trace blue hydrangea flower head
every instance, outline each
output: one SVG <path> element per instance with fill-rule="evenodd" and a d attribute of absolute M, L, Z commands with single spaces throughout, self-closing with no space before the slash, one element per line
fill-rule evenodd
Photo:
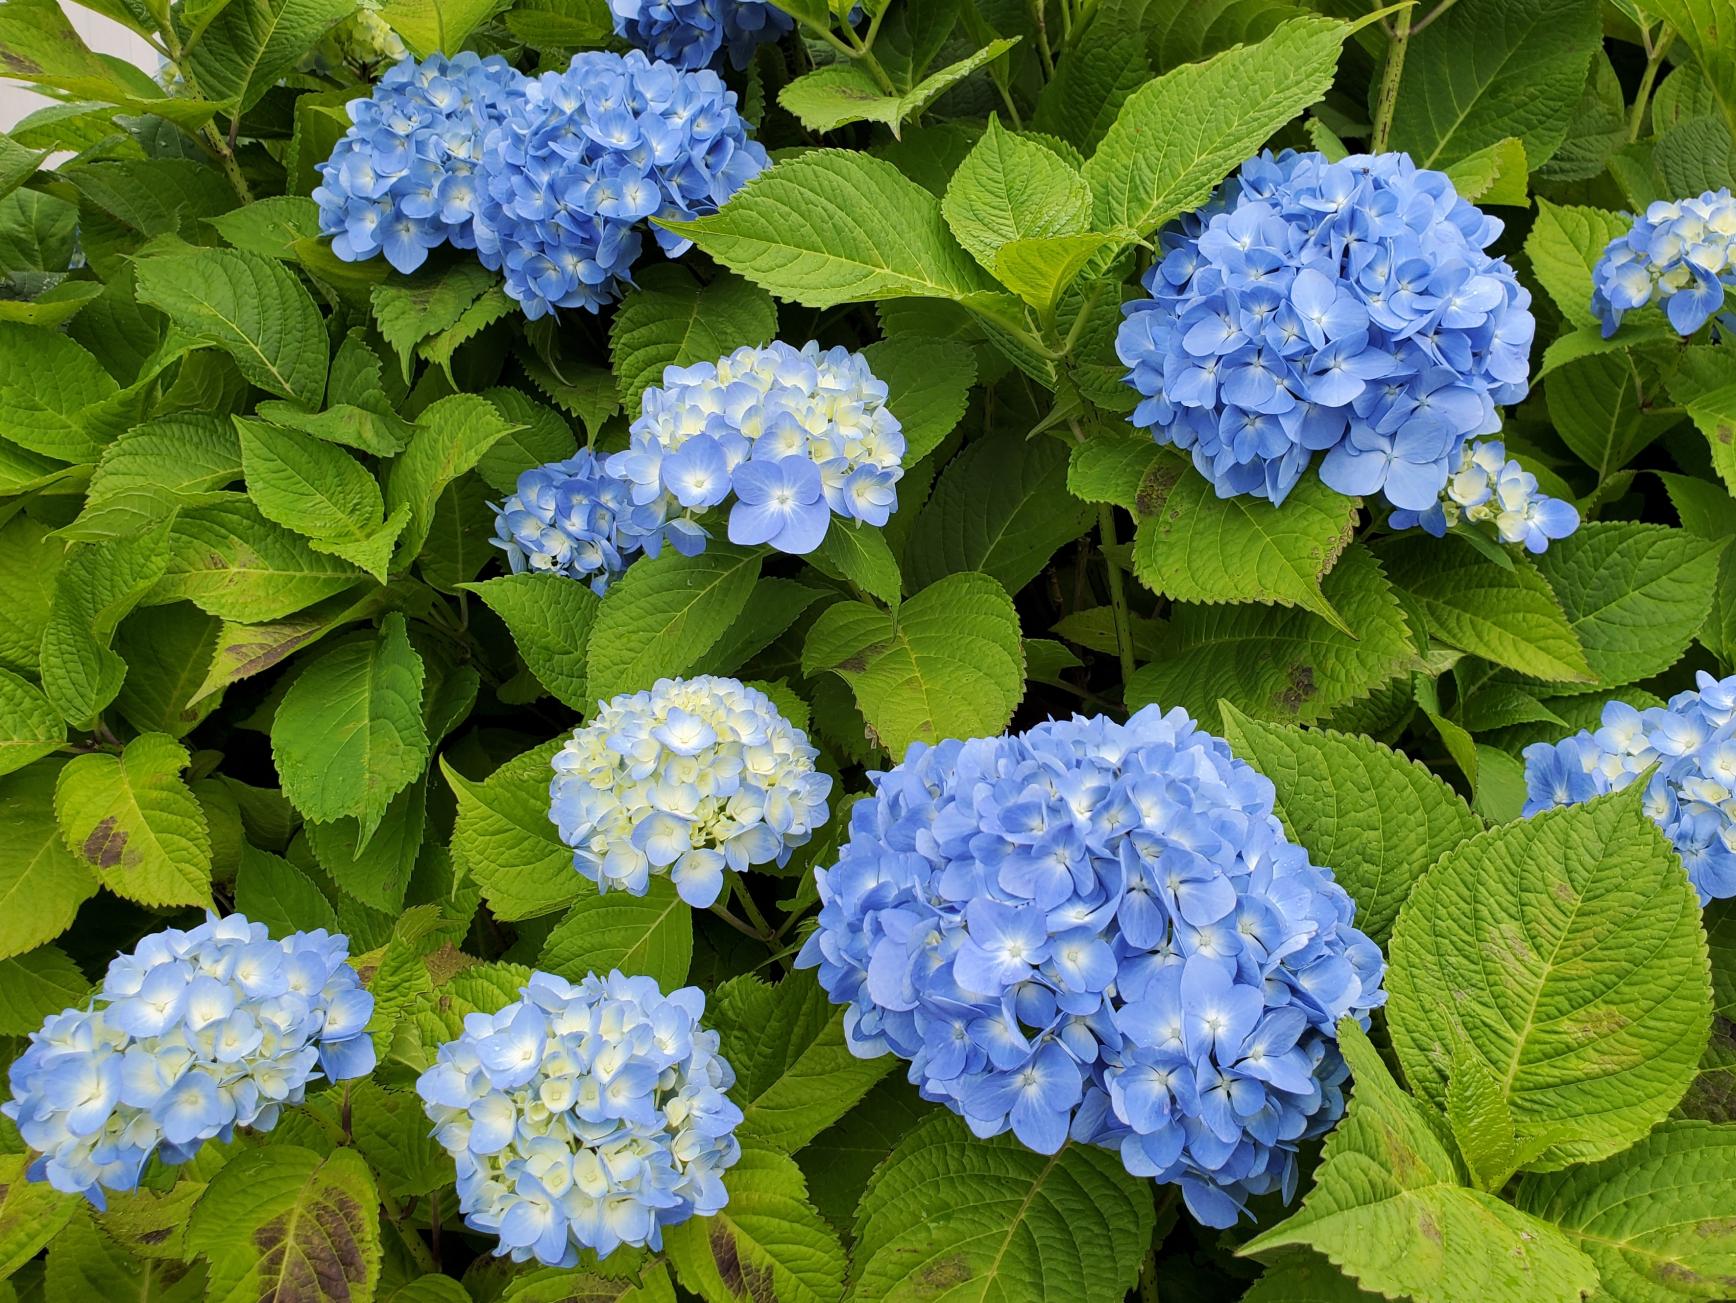
<path fill-rule="evenodd" d="M 10 1068 L 11 1100 L 0 1107 L 36 1155 L 27 1176 L 105 1207 L 104 1190 L 131 1191 L 153 1153 L 172 1165 L 187 1161 L 209 1139 L 229 1140 L 236 1128 L 273 1129 L 283 1105 L 301 1103 L 308 1082 L 365 1077 L 375 1066 L 374 1046 L 365 1031 L 375 1003 L 347 961 L 348 939 L 316 929 L 273 941 L 265 927 L 240 915 L 212 916 L 192 930 L 169 929 L 147 936 L 131 954 L 117 956 L 87 1007 L 50 1016 Z"/>
<path fill-rule="evenodd" d="M 487 267 L 504 271 L 506 290 L 533 320 L 563 306 L 597 310 L 617 297 L 641 251 L 640 224 L 649 218 L 686 219 L 715 211 L 770 161 L 762 146 L 750 139 L 732 93 L 711 70 L 685 71 L 635 50 L 623 55 L 595 51 L 576 54 L 568 70 L 531 79 L 504 106 L 481 154 L 482 202 L 475 224 L 478 254 Z M 668 256 L 678 256 L 691 243 L 658 226 L 655 239 Z"/>
<path fill-rule="evenodd" d="M 1540 492 L 1535 476 L 1524 470 L 1518 461 L 1506 458 L 1504 444 L 1497 439 L 1466 443 L 1460 451 L 1454 471 L 1436 504 L 1426 511 L 1393 510 L 1388 521 L 1395 530 L 1420 527 L 1435 537 L 1443 537 L 1448 529 L 1464 520 L 1505 543 L 1520 544 L 1533 554 L 1546 551 L 1550 542 L 1572 535 L 1581 523 L 1578 511 L 1572 504 Z"/>
<path fill-rule="evenodd" d="M 1161 234 L 1165 255 L 1143 278 L 1150 297 L 1127 304 L 1116 348 L 1141 399 L 1130 421 L 1186 452 L 1223 497 L 1248 494 L 1281 503 L 1318 453 L 1320 479 L 1349 496 L 1383 494 L 1392 507 L 1421 512 L 1434 506 L 1467 438 L 1498 430 L 1497 405 L 1516 402 L 1527 392 L 1533 323 L 1529 295 L 1504 260 L 1486 254 L 1503 225 L 1459 197 L 1445 174 L 1418 168 L 1406 154 L 1362 155 L 1330 163 L 1322 154 L 1286 151 L 1249 160 L 1210 205 Z"/>
<path fill-rule="evenodd" d="M 382 75 L 370 98 L 354 100 L 347 107 L 353 124 L 318 169 L 322 179 L 312 196 L 319 206 L 320 232 L 333 237 L 332 252 L 345 261 L 363 261 L 382 252 L 395 269 L 408 274 L 423 265 L 429 250 L 446 243 L 462 249 L 475 248 L 474 220 L 481 195 L 478 174 L 485 134 L 508 101 L 518 98 L 524 78 L 499 55 L 484 59 L 466 51 L 449 59 L 436 55 L 422 61 L 404 59 Z"/>
<path fill-rule="evenodd" d="M 1147 706 L 1122 725 L 1101 717 L 1046 722 L 1021 735 L 914 745 L 855 807 L 837 866 L 817 871 L 822 912 L 796 964 L 815 967 L 833 1001 L 846 1005 L 846 1042 L 858 1056 L 897 1053 L 923 1097 L 946 1104 L 983 1137 L 1010 1130 L 1028 1147 L 1051 1154 L 1068 1138 L 1116 1149 L 1130 1172 L 1178 1184 L 1194 1217 L 1210 1226 L 1232 1226 L 1250 1195 L 1296 1188 L 1298 1143 L 1328 1130 L 1342 1113 L 1345 1068 L 1336 1045 L 1336 1025 L 1384 1002 L 1380 949 L 1354 926 L 1351 897 L 1286 836 L 1274 814 L 1274 787 L 1182 712 Z"/>
<path fill-rule="evenodd" d="M 576 983 L 542 972 L 533 973 L 515 1001 L 494 1014 L 470 1013 L 459 1038 L 444 1045 L 416 1085 L 438 1140 L 454 1157 L 461 1212 L 471 1229 L 498 1237 L 497 1255 L 554 1266 L 575 1266 L 581 1247 L 604 1257 L 620 1245 L 661 1247 L 661 1228 L 718 1212 L 728 1201 L 723 1174 L 741 1155 L 734 1131 L 743 1115 L 725 1094 L 736 1078 L 718 1051 L 718 1033 L 701 1027 L 705 993 L 691 986 L 663 995 L 654 979 L 615 972 Z"/>
<path fill-rule="evenodd" d="M 795 26 L 792 18 L 769 0 L 608 0 L 615 32 L 652 57 L 688 70 L 713 66 L 720 51 L 726 48 L 732 65 L 738 69 L 746 67 L 759 44 L 779 39 Z"/>
<path fill-rule="evenodd" d="M 521 472 L 514 494 L 497 507 L 495 544 L 506 552 L 512 572 L 552 572 L 587 581 L 600 596 L 639 550 L 655 551 L 664 530 L 654 511 L 631 501 L 630 485 L 607 471 L 602 462 L 587 448 L 572 457 Z"/>
<path fill-rule="evenodd" d="M 1614 334 L 1624 314 L 1654 302 L 1661 304 L 1672 327 L 1681 335 L 1690 335 L 1723 309 L 1727 288 L 1736 285 L 1736 201 L 1728 187 L 1676 202 L 1653 202 L 1625 234 L 1611 241 L 1594 267 L 1592 307 L 1601 320 L 1605 339 Z"/>
<path fill-rule="evenodd" d="M 873 375 L 865 356 L 840 347 L 823 350 L 813 341 L 799 349 L 778 340 L 761 348 L 743 347 L 716 362 L 665 368 L 662 385 L 645 390 L 641 416 L 630 426 L 630 447 L 608 459 L 608 469 L 631 483 L 633 500 L 691 536 L 704 537 L 696 518 L 733 497 L 727 528 L 732 543 L 769 545 L 788 554 L 807 554 L 820 545 L 834 516 L 873 526 L 883 526 L 896 506 L 896 489 L 906 445 L 901 425 L 886 405 L 888 387 Z"/>
<path fill-rule="evenodd" d="M 1697 673 L 1697 689 L 1676 694 L 1665 706 L 1640 709 L 1616 700 L 1605 704 L 1597 731 L 1583 730 L 1556 743 L 1536 743 L 1524 749 L 1527 800 L 1522 813 L 1527 817 L 1549 808 L 1577 804 L 1609 792 L 1623 790 L 1656 764 L 1644 792 L 1643 809 L 1660 826 L 1679 854 L 1702 903 L 1736 896 L 1736 675 L 1719 680 L 1702 671 Z"/>
<path fill-rule="evenodd" d="M 726 677 L 659 680 L 650 690 L 616 697 L 599 708 L 553 758 L 550 817 L 574 853 L 575 869 L 604 891 L 613 888 L 644 896 L 651 874 L 670 877 L 682 899 L 698 909 L 712 905 L 722 891 L 725 872 L 774 862 L 780 866 L 827 820 L 831 778 L 814 767 L 818 753 L 801 730 L 788 723 L 765 693 Z"/>

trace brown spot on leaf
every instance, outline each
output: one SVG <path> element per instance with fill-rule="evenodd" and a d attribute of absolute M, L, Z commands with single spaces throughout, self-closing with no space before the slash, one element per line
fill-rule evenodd
<path fill-rule="evenodd" d="M 251 1238 L 260 1255 L 258 1303 L 361 1303 L 360 1288 L 367 1278 L 367 1259 L 353 1229 L 361 1223 L 365 1212 L 356 1200 L 340 1188 L 325 1188 L 314 1204 L 286 1212 L 258 1227 Z M 294 1239 L 289 1232 L 292 1222 L 297 1230 Z"/>
<path fill-rule="evenodd" d="M 1291 715 L 1298 714 L 1302 708 L 1317 692 L 1314 668 L 1309 664 L 1298 663 L 1291 666 L 1288 672 L 1288 686 L 1277 694 L 1276 703 Z"/>
<path fill-rule="evenodd" d="M 40 64 L 11 50 L 0 49 L 0 59 L 13 73 L 33 79 L 43 71 Z"/>
<path fill-rule="evenodd" d="M 87 862 L 102 868 L 113 868 L 121 863 L 128 837 L 125 831 L 118 828 L 116 818 L 110 815 L 98 823 L 82 844 L 82 853 Z"/>
<path fill-rule="evenodd" d="M 709 1245 L 721 1280 L 732 1293 L 741 1294 L 745 1283 L 742 1265 L 734 1238 L 726 1226 L 720 1224 L 712 1226 L 709 1236 Z"/>
<path fill-rule="evenodd" d="M 972 1273 L 970 1266 L 962 1255 L 953 1255 L 932 1261 L 916 1275 L 915 1282 L 918 1297 L 936 1297 L 971 1279 Z"/>
<path fill-rule="evenodd" d="M 1418 1231 L 1425 1238 L 1436 1244 L 1442 1243 L 1443 1238 L 1441 1229 L 1432 1216 L 1425 1211 L 1418 1214 Z"/>

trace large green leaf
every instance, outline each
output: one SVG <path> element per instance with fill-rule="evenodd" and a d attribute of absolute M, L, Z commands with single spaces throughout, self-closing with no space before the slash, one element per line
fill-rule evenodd
<path fill-rule="evenodd" d="M 153 603 L 184 599 L 222 619 L 248 623 L 276 620 L 349 588 L 364 578 L 362 572 L 343 560 L 314 550 L 306 540 L 264 519 L 249 498 L 230 493 L 218 501 L 183 510 L 174 518 L 166 570 L 150 595 Z"/>
<path fill-rule="evenodd" d="M 578 710 L 588 710 L 595 702 L 586 692 L 586 643 L 601 604 L 586 584 L 565 575 L 525 572 L 459 586 L 479 596 L 505 622 L 522 658 L 540 683 L 561 702 Z"/>
<path fill-rule="evenodd" d="M 116 698 L 126 674 L 126 665 L 110 647 L 119 622 L 159 581 L 169 560 L 168 527 L 166 522 L 140 535 L 71 545 L 54 580 L 52 605 L 40 639 L 41 678 L 44 692 L 69 723 L 84 727 Z"/>
<path fill-rule="evenodd" d="M 1024 693 L 1024 662 L 1017 613 L 1004 587 L 985 574 L 969 572 L 947 576 L 913 596 L 894 615 L 862 602 L 839 602 L 827 608 L 809 629 L 803 652 L 803 672 L 835 671 L 850 684 L 863 715 L 881 743 L 898 759 L 912 742 L 995 735 L 1005 728 Z"/>
<path fill-rule="evenodd" d="M 1231 48 L 1205 61 L 1182 65 L 1131 94 L 1085 167 L 1084 176 L 1093 194 L 1097 229 L 1144 236 L 1178 215 L 1199 207 L 1229 172 L 1258 150 L 1272 134 L 1325 94 L 1332 81 L 1341 45 L 1354 29 L 1351 24 L 1310 16 L 1285 23 L 1256 44 Z"/>
<path fill-rule="evenodd" d="M 1554 542 L 1536 563 L 1564 608 L 1599 686 L 1617 686 L 1658 674 L 1676 662 L 1706 618 L 1711 605 L 1723 541 L 1710 541 L 1665 526 L 1624 522 L 1590 522 L 1567 538 Z"/>
<path fill-rule="evenodd" d="M 1083 151 L 1093 151 L 1114 122 L 1126 100 L 1149 81 L 1151 73 L 1140 32 L 1112 22 L 1102 10 L 1057 66 L 1055 75 L 1041 91 L 1031 125 L 1037 130 L 1059 136 Z"/>
<path fill-rule="evenodd" d="M 1548 160 L 1562 142 L 1586 84 L 1592 56 L 1599 48 L 1601 33 L 1598 0 L 1460 0 L 1411 40 L 1392 116 L 1391 147 L 1409 152 L 1420 166 L 1438 168 L 1511 136 L 1518 138 L 1533 169 Z"/>
<path fill-rule="evenodd" d="M 462 49 L 467 38 L 481 24 L 510 5 L 510 0 L 388 0 L 381 8 L 381 15 L 413 51 L 423 55 L 436 53 L 455 54 Z"/>
<path fill-rule="evenodd" d="M 63 563 L 66 545 L 52 533 L 52 524 L 19 512 L 0 525 L 0 608 L 7 612 L 7 619 L 0 622 L 0 663 L 31 674 L 37 673 L 42 634 L 49 619 L 57 575 Z"/>
<path fill-rule="evenodd" d="M 638 559 L 611 589 L 598 611 L 588 639 L 588 695 L 599 700 L 648 688 L 657 680 L 689 671 L 721 637 L 745 606 L 759 573 L 760 550 L 715 543 L 695 557 L 684 557 L 668 547 L 658 557 Z"/>
<path fill-rule="evenodd" d="M 716 361 L 739 347 L 764 345 L 777 335 L 776 305 L 763 290 L 727 273 L 701 286 L 680 266 L 664 265 L 643 270 L 617 310 L 610 328 L 610 347 L 613 369 L 622 404 L 631 416 L 637 417 L 645 388 L 660 384 L 665 367 Z"/>
<path fill-rule="evenodd" d="M 0 779 L 0 957 L 10 958 L 28 952 L 60 935 L 71 924 L 81 904 L 95 893 L 99 884 L 93 870 L 67 847 L 54 814 L 54 792 L 58 767 L 44 762 Z"/>
<path fill-rule="evenodd" d="M 875 1173 L 856 1211 L 852 1297 L 867 1299 L 967 1298 L 989 1303 L 1119 1303 L 1133 1282 L 1154 1226 L 1150 1184 L 1128 1175 L 1115 1154 L 1091 1146 L 1068 1144 L 1051 1157 L 1037 1154 L 1004 1135 L 988 1141 L 975 1139 L 960 1119 L 937 1111 L 907 1133 Z"/>
<path fill-rule="evenodd" d="M 793 1154 L 839 1119 L 896 1065 L 890 1055 L 865 1060 L 852 1054 L 844 1041 L 844 1008 L 833 1005 L 810 973 L 791 973 L 773 987 L 750 975 L 736 978 L 719 987 L 712 998 L 707 1023 L 720 1033 L 737 1079 L 731 1095 L 744 1111 L 739 1135 Z"/>
<path fill-rule="evenodd" d="M 392 798 L 424 772 L 430 751 L 422 708 L 424 662 L 408 640 L 404 616 L 394 612 L 385 618 L 376 637 L 360 636 L 324 652 L 301 671 L 279 704 L 271 726 L 272 751 L 286 797 L 310 819 L 325 822 L 352 816 L 361 822 L 360 846 L 371 837 Z"/>
<path fill-rule="evenodd" d="M 1030 439 L 1011 433 L 974 441 L 945 470 L 917 518 L 904 549 L 905 567 L 911 585 L 921 589 L 949 574 L 972 571 L 988 574 L 1015 593 L 1038 575 L 1058 548 L 1085 533 L 1095 513 L 1067 492 L 1067 448 L 1054 439 Z"/>
<path fill-rule="evenodd" d="M 90 352 L 58 331 L 0 321 L 0 426 L 5 438 L 20 447 L 66 462 L 91 462 L 100 455 L 108 432 L 91 420 L 86 409 L 117 394 L 119 387 Z"/>
<path fill-rule="evenodd" d="M 1422 875 L 1445 853 L 1482 830 L 1482 823 L 1456 793 L 1426 768 L 1372 739 L 1325 730 L 1309 730 L 1257 721 L 1229 707 L 1225 711 L 1225 735 L 1235 753 L 1272 781 L 1276 789 L 1276 811 L 1293 839 L 1308 850 L 1311 860 L 1330 869 L 1356 902 L 1356 925 L 1384 945 L 1403 902 Z"/>
<path fill-rule="evenodd" d="M 352 1303 L 372 1297 L 380 1274 L 379 1196 L 369 1166 L 354 1149 L 338 1148 L 326 1157 L 295 1146 L 275 1144 L 268 1148 L 245 1150 L 217 1171 L 192 1214 L 188 1247 L 208 1260 L 208 1303 L 252 1303 L 259 1302 Z"/>
<path fill-rule="evenodd" d="M 1139 522 L 1132 553 L 1134 574 L 1147 586 L 1178 601 L 1208 603 L 1263 602 L 1302 607 L 1347 633 L 1351 631 L 1321 591 L 1321 577 L 1332 568 L 1349 542 L 1358 514 L 1359 500 L 1333 492 L 1313 475 L 1305 476 L 1280 507 L 1246 496 L 1223 497 L 1180 456 L 1163 455 L 1143 478 L 1136 495 Z"/>
<path fill-rule="evenodd" d="M 666 993 L 686 984 L 693 948 L 692 912 L 665 877 L 652 878 L 645 896 L 618 890 L 602 893 L 573 884 L 583 892 L 545 941 L 538 967 L 578 982 L 589 974 L 605 975 L 613 969 L 654 978 Z M 573 873 L 570 854 L 564 870 Z M 739 1068 L 731 1045 L 730 1061 Z"/>
<path fill-rule="evenodd" d="M 1255 605 L 1218 606 L 1177 604 L 1172 611 L 1157 658 L 1138 669 L 1125 688 L 1129 708 L 1157 701 L 1167 708 L 1181 705 L 1198 718 L 1211 718 L 1223 698 L 1253 717 L 1295 723 L 1319 722 L 1340 707 L 1360 699 L 1418 663 L 1410 626 L 1374 557 L 1362 546 L 1350 546 L 1322 582 L 1322 594 L 1357 637 L 1353 640 L 1318 616 L 1297 608 L 1277 612 Z"/>
<path fill-rule="evenodd" d="M 863 350 L 876 377 L 888 385 L 887 407 L 900 422 L 907 445 L 903 463 L 908 468 L 929 454 L 955 429 L 964 415 L 976 376 L 976 360 L 970 348 L 950 340 L 894 338 L 878 341 Z"/>
<path fill-rule="evenodd" d="M 224 101 L 231 113 L 249 110 L 311 50 L 332 27 L 357 9 L 356 0 L 226 0 L 188 56 L 189 72 L 204 95 Z"/>
<path fill-rule="evenodd" d="M 1546 410 L 1563 442 L 1604 481 L 1621 469 L 1680 418 L 1677 414 L 1650 410 L 1658 396 L 1643 393 L 1645 378 L 1640 365 L 1630 353 L 1616 352 L 1587 357 L 1563 365 L 1548 377 L 1545 388 Z"/>
<path fill-rule="evenodd" d="M 885 124 L 897 137 L 904 123 L 965 78 L 1006 53 L 1019 42 L 1019 37 L 1000 38 L 927 76 L 900 93 L 884 93 L 867 70 L 857 64 L 845 61 L 821 67 L 787 84 L 779 94 L 779 103 L 812 131 L 830 131 L 859 120 Z"/>
<path fill-rule="evenodd" d="M 65 724 L 56 708 L 35 685 L 7 671 L 0 670 L 0 775 L 13 772 L 60 748 L 66 740 Z"/>
<path fill-rule="evenodd" d="M 234 888 L 235 908 L 253 921 L 266 924 L 277 937 L 297 931 L 323 927 L 329 931 L 339 930 L 337 916 L 329 901 L 316 883 L 299 868 L 279 856 L 244 844 Z"/>
<path fill-rule="evenodd" d="M 1562 316 L 1573 326 L 1590 327 L 1599 325 L 1599 318 L 1591 307 L 1593 268 L 1612 239 L 1627 232 L 1632 223 L 1630 217 L 1607 210 L 1554 204 L 1546 199 L 1538 199 L 1539 212 L 1524 246 L 1535 277 L 1554 301 Z"/>
<path fill-rule="evenodd" d="M 358 619 L 369 618 L 385 608 L 387 596 L 386 590 L 369 583 L 365 588 L 338 595 L 281 620 L 264 623 L 224 622 L 220 625 L 209 669 L 193 696 L 195 703 L 242 679 L 262 673 Z"/>
<path fill-rule="evenodd" d="M 1000 249 L 1014 241 L 1076 234 L 1088 230 L 1092 215 L 1092 192 L 1073 164 L 1039 140 L 1006 132 L 992 116 L 983 136 L 954 173 L 942 202 L 942 211 L 954 236 L 985 269 L 994 274 Z"/>
<path fill-rule="evenodd" d="M 242 458 L 250 496 L 266 518 L 311 539 L 316 550 L 336 555 L 357 564 L 383 583 L 394 542 L 410 516 L 410 505 L 401 503 L 390 522 L 383 519 L 383 498 L 377 481 L 355 458 L 333 445 L 297 431 L 237 418 Z"/>
<path fill-rule="evenodd" d="M 1731 12 L 1728 0 L 1651 0 L 1642 7 L 1647 15 L 1662 19 L 1693 52 L 1697 60 L 1703 82 L 1732 131 L 1736 133 L 1736 49 L 1731 40 Z"/>
<path fill-rule="evenodd" d="M 1729 1214 L 1736 1205 L 1736 1127 L 1670 1120 L 1632 1147 L 1600 1162 L 1525 1178 L 1515 1197 L 1519 1207 L 1559 1227 L 1595 1261 L 1603 1278 L 1594 1298 L 1602 1303 L 1668 1303 L 1685 1298 L 1716 1299 L 1736 1292 L 1736 1229 Z"/>
<path fill-rule="evenodd" d="M 149 419 L 129 429 L 105 449 L 92 473 L 87 496 L 87 508 L 142 499 L 196 504 L 242 477 L 242 457 L 236 433 L 231 423 L 217 416 L 189 411 Z"/>
<path fill-rule="evenodd" d="M 472 469 L 499 439 L 517 428 L 516 422 L 508 421 L 487 399 L 475 394 L 455 394 L 431 403 L 416 419 L 416 432 L 404 452 L 393 461 L 386 484 L 385 507 L 393 517 L 403 508 L 409 511 L 409 520 L 399 546 L 400 568 L 421 551 L 430 531 L 440 495 L 447 485 Z"/>
<path fill-rule="evenodd" d="M 688 221 L 663 223 L 736 272 L 778 296 L 812 307 L 914 296 L 958 299 L 993 286 L 947 231 L 938 199 L 888 163 L 865 154 L 836 150 L 815 150 L 781 161 L 746 185 L 717 214 Z"/>
<path fill-rule="evenodd" d="M 82 1303 L 95 1299 L 114 1300 L 136 1299 L 143 1303 L 196 1303 L 204 1297 L 204 1276 L 197 1266 L 170 1260 L 142 1258 L 109 1235 L 99 1231 L 92 1218 L 81 1208 L 50 1243 L 43 1275 L 45 1303 Z"/>
<path fill-rule="evenodd" d="M 133 738 L 120 755 L 88 754 L 75 757 L 60 770 L 54 794 L 55 813 L 68 847 L 111 891 L 149 906 L 209 905 L 212 858 L 211 837 L 206 815 L 180 774 L 189 762 L 186 750 L 170 736 L 156 732 Z"/>
<path fill-rule="evenodd" d="M 247 380 L 283 398 L 316 408 L 324 397 L 329 352 L 324 320 L 313 300 L 291 270 L 275 260 L 239 250 L 209 249 L 195 252 L 158 254 L 140 259 L 135 266 L 139 299 L 165 312 L 188 335 L 227 350 Z"/>
<path fill-rule="evenodd" d="M 1446 1099 L 1455 1046 L 1461 1036 L 1489 1067 L 1521 1135 L 1549 1143 L 1528 1166 L 1548 1170 L 1617 1153 L 1663 1119 L 1684 1093 L 1705 1046 L 1711 1011 L 1706 949 L 1697 900 L 1680 861 L 1641 809 L 1638 788 L 1493 829 L 1448 852 L 1413 892 L 1400 914 L 1390 948 L 1388 1021 L 1400 1062 L 1412 1087 L 1438 1104 Z"/>
<path fill-rule="evenodd" d="M 575 871 L 572 850 L 563 844 L 549 816 L 549 787 L 553 774 L 550 761 L 566 739 L 559 738 L 507 761 L 481 782 L 467 779 L 442 758 L 441 768 L 458 801 L 451 845 L 454 859 L 481 888 L 492 914 L 504 920 L 529 918 L 565 909 L 596 887 Z"/>
<path fill-rule="evenodd" d="M 0 1281 L 10 1276 L 31 1259 L 56 1236 L 78 1210 L 77 1202 L 43 1182 L 27 1180 L 25 1172 L 29 1156 L 24 1154 L 0 1155 Z"/>
<path fill-rule="evenodd" d="M 726 1175 L 730 1202 L 712 1218 L 693 1218 L 664 1230 L 665 1250 L 683 1286 L 709 1303 L 755 1303 L 762 1299 L 785 1303 L 833 1303 L 841 1296 L 845 1274 L 845 1255 L 837 1237 L 810 1204 L 800 1170 L 791 1159 L 775 1151 L 749 1147 Z"/>
<path fill-rule="evenodd" d="M 91 983 L 70 957 L 56 945 L 44 945 L 24 954 L 0 960 L 0 1035 L 25 1036 L 40 1029 L 45 1017 L 83 1004 L 91 989 Z"/>
<path fill-rule="evenodd" d="M 1580 642 L 1552 589 L 1526 557 L 1514 556 L 1510 567 L 1496 566 L 1464 540 L 1400 537 L 1380 551 L 1393 583 L 1413 598 L 1433 637 L 1492 662 L 1542 680 L 1590 683 L 1593 675 Z"/>
<path fill-rule="evenodd" d="M 1361 1027 L 1348 1018 L 1340 1024 L 1339 1043 L 1355 1077 L 1355 1091 L 1345 1118 L 1327 1141 L 1313 1187 L 1295 1216 L 1244 1244 L 1240 1252 L 1258 1255 L 1302 1245 L 1320 1252 L 1368 1289 L 1392 1298 L 1413 1297 L 1435 1303 L 1576 1303 L 1595 1287 L 1598 1276 L 1592 1261 L 1556 1229 L 1513 1208 L 1493 1195 L 1466 1188 L 1460 1164 L 1440 1134 L 1440 1119 L 1399 1088 Z"/>

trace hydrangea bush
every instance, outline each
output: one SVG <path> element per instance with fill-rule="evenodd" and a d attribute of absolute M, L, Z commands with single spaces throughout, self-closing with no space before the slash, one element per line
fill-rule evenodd
<path fill-rule="evenodd" d="M 0 1297 L 371 1303 L 901 1303 L 905 1300 L 1579 1303 L 1721 1298 L 1736 1270 L 1736 1127 L 1730 1103 L 1736 827 L 1736 340 L 1731 339 L 1736 129 L 1726 0 L 1432 0 L 1396 7 L 1289 0 L 249 0 L 96 6 L 162 58 L 143 70 L 96 52 L 55 0 L 2 0 L 0 73 L 47 98 L 0 133 L 0 1028 Z"/>

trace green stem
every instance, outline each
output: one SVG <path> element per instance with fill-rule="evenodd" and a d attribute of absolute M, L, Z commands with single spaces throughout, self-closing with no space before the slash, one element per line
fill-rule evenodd
<path fill-rule="evenodd" d="M 848 43 L 827 32 L 827 40 L 848 57 L 866 67 L 880 89 L 887 95 L 897 95 L 897 90 L 889 75 L 872 53 L 870 47 L 851 28 L 845 28 Z"/>
<path fill-rule="evenodd" d="M 1133 675 L 1136 667 L 1133 646 L 1130 616 L 1122 569 L 1110 550 L 1117 544 L 1113 507 L 1110 503 L 1099 504 L 1099 531 L 1107 572 L 1107 577 L 1124 688 Z"/>
<path fill-rule="evenodd" d="M 1047 0 L 1032 0 L 1032 11 L 1036 26 L 1037 47 L 1046 80 L 1054 77 L 1054 64 L 1052 50 L 1049 42 L 1046 23 L 1046 14 Z"/>
<path fill-rule="evenodd" d="M 1666 52 L 1674 38 L 1674 33 L 1666 22 L 1660 26 L 1656 44 L 1651 50 L 1630 114 L 1628 137 L 1630 144 L 1639 139 L 1651 96 Z"/>
<path fill-rule="evenodd" d="M 757 928 L 762 939 L 772 938 L 776 933 L 752 898 L 740 874 L 733 870 L 726 870 L 726 877 L 735 897 L 753 925 Z"/>
<path fill-rule="evenodd" d="M 721 900 L 714 903 L 709 907 L 709 911 L 742 934 L 759 941 L 764 941 L 765 937 L 747 923 L 738 918 L 728 910 L 727 905 Z"/>
<path fill-rule="evenodd" d="M 1015 131 L 1022 130 L 1022 119 L 1011 96 L 1009 87 L 998 79 L 994 79 L 1003 103 Z"/>
<path fill-rule="evenodd" d="M 1392 117 L 1411 33 L 1412 8 L 1408 6 L 1397 14 L 1379 89 L 1372 128 L 1370 147 L 1373 154 L 1387 151 Z"/>

